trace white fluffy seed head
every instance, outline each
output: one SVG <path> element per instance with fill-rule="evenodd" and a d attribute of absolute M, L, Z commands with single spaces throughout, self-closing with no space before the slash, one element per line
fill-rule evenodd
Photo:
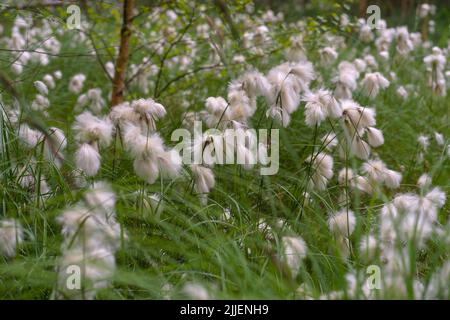
<path fill-rule="evenodd" d="M 362 165 L 362 172 L 366 174 L 368 178 L 380 184 L 384 182 L 385 176 L 385 174 L 387 170 L 387 168 L 383 161 L 376 159 L 378 160 L 370 160 L 366 162 Z"/>
<path fill-rule="evenodd" d="M 335 236 L 342 237 L 349 237 L 353 232 L 355 228 L 356 224 L 356 219 L 354 213 L 350 210 L 344 209 L 334 214 L 331 214 L 328 220 L 328 225 L 330 230 Z"/>
<path fill-rule="evenodd" d="M 12 219 L 4 219 L 0 221 L 0 254 L 8 258 L 13 258 L 16 254 L 16 250 L 17 246 L 23 242 L 24 237 L 23 233 L 23 229 L 19 221 Z"/>
<path fill-rule="evenodd" d="M 407 212 L 414 212 L 419 205 L 420 199 L 416 194 L 413 194 L 407 193 L 405 194 L 400 194 L 395 197 L 393 201 L 393 204 L 397 210 L 404 213 Z"/>
<path fill-rule="evenodd" d="M 432 180 L 431 176 L 426 173 L 423 173 L 419 178 L 417 182 L 417 185 L 421 188 L 426 188 L 430 186 L 432 182 Z"/>
<path fill-rule="evenodd" d="M 313 126 L 319 125 L 326 119 L 326 115 L 324 107 L 321 104 L 317 103 L 308 102 L 305 107 L 305 122 L 308 126 L 315 127 Z"/>
<path fill-rule="evenodd" d="M 152 99 L 148 98 L 150 99 L 140 99 L 133 101 L 132 100 L 131 106 L 135 111 L 148 119 L 158 120 L 164 117 L 167 113 L 165 107 L 161 104 L 156 102 Z"/>
<path fill-rule="evenodd" d="M 338 176 L 338 181 L 340 185 L 350 185 L 350 181 L 352 181 L 354 177 L 354 173 L 352 169 L 348 168 L 344 168 L 340 170 Z"/>
<path fill-rule="evenodd" d="M 61 151 L 65 149 L 67 145 L 67 140 L 64 133 L 61 129 L 55 127 L 51 127 L 50 129 L 49 127 L 49 134 L 50 138 L 54 140 L 54 144 L 57 149 Z"/>
<path fill-rule="evenodd" d="M 405 87 L 403 86 L 399 86 L 401 87 L 398 87 L 396 91 L 397 95 L 404 99 L 406 99 L 407 98 L 409 94 Z"/>
<path fill-rule="evenodd" d="M 362 59 L 356 58 L 353 63 L 356 68 L 358 72 L 363 72 L 365 71 L 367 67 L 367 63 Z"/>
<path fill-rule="evenodd" d="M 18 131 L 18 135 L 20 139 L 24 146 L 30 149 L 35 148 L 42 138 L 42 134 L 38 131 L 30 128 L 29 126 L 25 124 L 21 124 Z"/>
<path fill-rule="evenodd" d="M 156 132 L 150 135 L 146 135 L 142 134 L 141 128 L 135 125 L 127 122 L 124 126 L 123 135 L 123 139 L 125 143 L 127 150 L 131 152 L 134 157 L 139 158 L 149 158 L 151 157 L 155 159 L 164 153 L 164 144 L 162 139 Z"/>
<path fill-rule="evenodd" d="M 78 142 L 83 143 L 99 142 L 103 146 L 107 146 L 111 143 L 113 130 L 113 125 L 109 118 L 102 118 L 96 117 L 89 112 L 90 111 L 86 111 L 79 115 L 75 118 L 75 122 L 72 128 L 75 132 L 75 138 Z"/>
<path fill-rule="evenodd" d="M 339 142 L 337 137 L 335 133 L 331 132 L 329 132 L 322 137 L 321 140 L 326 149 L 331 150 L 337 146 Z"/>
<path fill-rule="evenodd" d="M 211 299 L 211 295 L 207 289 L 202 285 L 198 283 L 196 283 L 191 282 L 185 284 L 181 291 L 182 291 L 183 295 L 189 298 L 189 299 L 202 300 L 207 300 Z"/>
<path fill-rule="evenodd" d="M 62 72 L 59 70 L 56 71 L 52 74 L 54 75 L 56 79 L 61 79 L 62 77 Z"/>
<path fill-rule="evenodd" d="M 435 187 L 429 192 L 425 195 L 425 198 L 430 201 L 436 206 L 439 208 L 443 207 L 446 201 L 446 195 L 439 187 Z"/>
<path fill-rule="evenodd" d="M 99 114 L 102 110 L 105 105 L 105 101 L 102 97 L 102 92 L 100 88 L 95 88 L 88 90 L 88 91 L 86 95 L 90 103 L 89 107 L 95 114 Z"/>
<path fill-rule="evenodd" d="M 86 94 L 80 94 L 82 95 L 78 96 L 77 101 L 75 107 L 75 111 L 79 111 L 80 110 L 86 106 L 88 102 L 88 98 Z"/>
<path fill-rule="evenodd" d="M 229 91 L 227 97 L 230 105 L 229 108 L 232 119 L 240 122 L 245 123 L 248 119 L 248 118 L 252 116 L 256 110 L 255 106 L 251 102 L 244 90 L 235 90 L 233 91 Z"/>
<path fill-rule="evenodd" d="M 31 105 L 31 107 L 33 110 L 40 111 L 45 111 L 50 105 L 49 99 L 45 96 L 41 94 L 37 94 Z"/>
<path fill-rule="evenodd" d="M 380 89 L 384 89 L 388 87 L 390 84 L 389 80 L 388 80 L 382 75 L 378 72 L 374 72 L 376 73 L 367 73 L 364 78 L 362 82 L 363 89 L 365 94 L 371 98 L 373 98 L 377 96 L 380 90 Z"/>
<path fill-rule="evenodd" d="M 437 132 L 435 132 L 434 135 L 436 142 L 438 145 L 443 146 L 445 142 L 445 140 L 443 135 Z"/>
<path fill-rule="evenodd" d="M 35 88 L 37 89 L 40 94 L 47 96 L 48 94 L 48 88 L 46 84 L 44 82 L 40 81 L 35 81 L 34 84 Z"/>
<path fill-rule="evenodd" d="M 386 170 L 385 173 L 384 178 L 385 186 L 391 189 L 395 189 L 399 188 L 402 178 L 402 174 L 393 170 Z"/>
<path fill-rule="evenodd" d="M 369 144 L 357 136 L 356 136 L 352 139 L 351 144 L 351 150 L 354 155 L 360 159 L 365 160 L 369 158 L 371 150 Z"/>
<path fill-rule="evenodd" d="M 43 76 L 43 81 L 47 86 L 48 88 L 53 89 L 55 88 L 55 81 L 52 75 L 51 74 L 47 74 Z"/>
<path fill-rule="evenodd" d="M 101 157 L 97 149 L 91 145 L 87 143 L 82 143 L 79 147 L 75 154 L 75 164 L 77 168 L 82 170 L 87 176 L 95 176 L 100 168 L 100 161 Z"/>
<path fill-rule="evenodd" d="M 299 236 L 295 237 L 285 236 L 282 239 L 284 257 L 285 261 L 289 268 L 294 279 L 297 275 L 302 261 L 306 256 L 307 252 L 307 247 L 305 241 Z"/>
<path fill-rule="evenodd" d="M 181 169 L 182 163 L 182 159 L 178 152 L 175 150 L 168 150 L 170 151 L 165 151 L 159 155 L 158 159 L 159 161 L 160 170 L 163 177 L 164 178 L 168 178 L 172 179 L 178 176 Z"/>
<path fill-rule="evenodd" d="M 419 135 L 417 139 L 417 141 L 420 147 L 425 151 L 428 149 L 429 143 L 429 137 L 424 135 Z"/>
<path fill-rule="evenodd" d="M 309 182 L 311 188 L 314 188 L 318 190 L 325 190 L 328 182 L 333 176 L 333 158 L 329 155 L 323 152 L 308 157 L 305 161 L 311 165 L 313 171 L 312 172 L 311 178 Z"/>
<path fill-rule="evenodd" d="M 373 147 L 378 147 L 384 144 L 384 137 L 382 131 L 376 128 L 372 127 L 368 127 L 367 129 L 367 133 L 368 143 Z"/>
<path fill-rule="evenodd" d="M 270 95 L 271 90 L 271 86 L 267 79 L 264 75 L 257 71 L 253 70 L 248 72 L 243 75 L 242 80 L 242 87 L 250 98 L 254 98 L 258 95 L 268 98 Z"/>
<path fill-rule="evenodd" d="M 320 89 L 315 92 L 306 92 L 302 100 L 306 102 L 305 109 L 305 121 L 307 125 L 311 126 L 318 125 L 327 118 L 335 119 L 342 115 L 342 109 L 340 105 L 337 101 L 332 95 L 330 91 L 324 89 Z"/>
<path fill-rule="evenodd" d="M 326 47 L 322 49 L 319 52 L 322 58 L 322 60 L 326 63 L 324 64 L 329 64 L 336 60 L 338 54 L 334 48 L 332 47 Z"/>
<path fill-rule="evenodd" d="M 157 160 L 152 157 L 150 158 L 136 158 L 133 163 L 134 170 L 137 176 L 144 180 L 148 183 L 151 184 L 155 183 L 159 175 L 159 168 Z"/>
<path fill-rule="evenodd" d="M 215 178 L 213 173 L 211 169 L 203 166 L 197 165 L 191 165 L 191 169 L 193 173 L 194 177 L 195 184 L 195 188 L 198 193 L 209 193 L 212 188 L 214 187 L 215 183 Z"/>
<path fill-rule="evenodd" d="M 344 99 L 349 99 L 352 95 L 352 91 L 356 90 L 357 84 L 357 78 L 359 77 L 359 73 L 355 65 L 347 61 L 342 61 L 338 66 L 338 74 L 333 80 L 337 85 L 335 94 L 337 98 Z"/>
<path fill-rule="evenodd" d="M 76 94 L 80 93 L 83 87 L 86 76 L 83 74 L 75 74 L 71 79 L 69 83 L 69 91 Z"/>
<path fill-rule="evenodd" d="M 372 194 L 374 190 L 374 189 L 371 183 L 368 178 L 361 176 L 357 176 L 354 180 L 353 186 L 360 191 L 368 194 Z"/>
<path fill-rule="evenodd" d="M 205 106 L 207 111 L 211 114 L 220 117 L 224 113 L 226 109 L 228 104 L 224 98 L 220 97 L 208 97 L 206 100 Z"/>
<path fill-rule="evenodd" d="M 333 175 L 333 158 L 329 155 L 324 152 L 321 152 L 309 157 L 306 160 L 306 162 L 311 163 L 312 161 L 312 166 L 315 171 L 319 174 L 330 180 Z"/>
<path fill-rule="evenodd" d="M 137 124 L 139 119 L 139 114 L 135 112 L 128 102 L 124 102 L 115 106 L 112 108 L 110 114 L 109 112 L 109 117 L 114 124 L 116 125 L 120 125 L 125 123 L 126 122 Z"/>
<path fill-rule="evenodd" d="M 346 99 L 341 101 L 341 105 L 343 109 L 344 118 L 348 120 L 351 124 L 351 128 L 355 128 L 357 129 L 371 127 L 376 125 L 375 115 L 377 114 L 373 108 L 365 107 L 361 106 L 353 100 Z"/>
<path fill-rule="evenodd" d="M 291 70 L 290 73 L 296 76 L 300 85 L 300 86 L 303 90 L 307 89 L 311 81 L 315 79 L 316 77 L 312 63 L 308 61 L 302 61 L 291 66 Z"/>

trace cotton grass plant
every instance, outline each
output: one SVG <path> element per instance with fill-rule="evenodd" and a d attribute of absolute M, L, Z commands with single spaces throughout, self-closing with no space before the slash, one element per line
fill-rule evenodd
<path fill-rule="evenodd" d="M 136 18 L 135 42 L 126 76 L 124 101 L 114 106 L 109 104 L 116 52 L 101 52 L 88 24 L 78 31 L 65 30 L 53 20 L 21 14 L 5 20 L 1 44 L 14 50 L 1 53 L 10 63 L 1 66 L 8 79 L 24 78 L 1 94 L 0 149 L 2 204 L 0 219 L 0 298 L 81 299 L 187 298 L 376 299 L 390 298 L 413 299 L 448 298 L 450 229 L 447 198 L 449 182 L 448 78 L 448 33 L 437 19 L 434 34 L 380 20 L 377 30 L 345 13 L 314 26 L 309 18 L 290 22 L 281 14 L 232 4 L 234 25 L 230 26 L 221 20 L 212 7 L 188 2 L 180 6 L 155 8 Z M 184 164 L 170 133 L 182 126 L 194 132 L 194 121 L 202 121 L 205 127 L 219 132 L 192 142 L 189 149 L 226 145 L 226 129 L 240 130 L 249 142 L 236 145 L 235 153 L 249 162 L 224 166 L 213 159 L 210 163 Z M 280 165 L 276 175 L 261 175 L 249 147 L 256 138 L 250 129 L 279 129 Z M 81 268 L 81 287 L 74 289 L 68 285 L 71 265 Z M 367 284 L 367 269 L 376 265 L 381 273 L 376 289 Z M 417 10 L 419 21 L 432 19 L 437 11 L 423 5 Z M 111 29 L 100 23 L 93 30 L 118 41 Z M 79 62 L 68 64 L 62 57 L 69 51 L 77 53 Z M 269 142 L 260 143 L 260 158 L 274 150 Z M 115 7 L 105 3 L 104 11 Z"/>

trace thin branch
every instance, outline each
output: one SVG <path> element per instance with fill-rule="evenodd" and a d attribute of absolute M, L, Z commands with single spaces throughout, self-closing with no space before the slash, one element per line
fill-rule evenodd
<path fill-rule="evenodd" d="M 102 59 L 102 58 L 96 46 L 95 41 L 91 33 L 87 33 L 88 36 L 94 49 L 97 60 L 108 79 L 112 82 L 113 82 L 113 78 L 110 75 L 106 68 L 105 64 Z"/>
<path fill-rule="evenodd" d="M 158 91 L 160 82 L 164 67 L 165 62 L 168 57 L 169 54 L 175 45 L 176 45 L 181 41 L 188 30 L 191 26 L 194 20 L 195 12 L 195 8 L 192 8 L 192 13 L 191 15 L 188 23 L 181 33 L 177 40 L 171 43 L 169 47 L 164 54 L 162 59 L 161 60 L 160 65 L 154 90 L 154 95 L 156 98 L 159 94 Z"/>
<path fill-rule="evenodd" d="M 178 81 L 188 76 L 204 70 L 212 69 L 220 67 L 220 64 L 214 64 L 216 65 L 202 66 L 197 68 L 186 72 L 177 76 L 174 78 L 168 81 L 161 90 L 158 91 L 157 95 L 155 95 L 155 98 L 159 97 L 164 91 L 168 89 L 169 86 Z"/>

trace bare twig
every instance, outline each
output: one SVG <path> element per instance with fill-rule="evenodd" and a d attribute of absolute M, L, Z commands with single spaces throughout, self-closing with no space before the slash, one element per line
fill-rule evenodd
<path fill-rule="evenodd" d="M 202 66 L 201 66 L 195 69 L 191 70 L 179 75 L 172 79 L 167 82 L 162 89 L 158 91 L 156 96 L 154 97 L 156 98 L 158 97 L 174 83 L 190 75 L 200 72 L 200 71 L 212 69 L 221 67 L 220 66 L 220 64 L 214 64 L 216 65 Z"/>
<path fill-rule="evenodd" d="M 96 46 L 93 36 L 91 33 L 87 33 L 88 36 L 94 49 L 97 60 L 101 67 L 104 72 L 108 78 L 112 83 L 113 79 L 108 72 L 100 54 L 97 47 Z"/>

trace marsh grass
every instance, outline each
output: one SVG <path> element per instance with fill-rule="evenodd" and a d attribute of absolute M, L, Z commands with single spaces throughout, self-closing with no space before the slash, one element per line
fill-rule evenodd
<path fill-rule="evenodd" d="M 129 239 L 122 241 L 117 257 L 117 268 L 111 288 L 99 292 L 98 299 L 165 299 L 164 285 L 173 285 L 172 298 L 182 297 L 180 290 L 187 281 L 203 283 L 219 299 L 284 299 L 303 298 L 296 290 L 301 283 L 311 288 L 315 298 L 325 293 L 345 288 L 345 274 L 352 268 L 367 268 L 353 251 L 349 261 L 341 260 L 327 225 L 328 212 L 338 211 L 337 200 L 339 191 L 334 177 L 325 192 L 311 193 L 311 202 L 303 199 L 309 167 L 303 162 L 320 143 L 320 139 L 332 126 L 321 126 L 317 132 L 305 127 L 302 106 L 294 113 L 289 127 L 280 129 L 280 171 L 275 176 L 259 176 L 257 169 L 246 171 L 232 165 L 215 167 L 216 185 L 206 206 L 202 206 L 194 192 L 187 173 L 171 182 L 160 180 L 153 185 L 143 184 L 133 173 L 132 160 L 124 151 L 119 140 L 102 153 L 102 169 L 95 179 L 110 181 L 117 196 L 117 217 Z M 64 75 L 50 94 L 50 115 L 43 119 L 48 126 L 55 125 L 62 129 L 68 137 L 66 159 L 61 169 L 51 165 L 43 158 L 42 144 L 29 153 L 23 151 L 4 111 L 0 120 L 1 138 L 0 166 L 1 196 L 0 217 L 13 217 L 22 222 L 25 232 L 25 241 L 18 249 L 16 258 L 8 261 L 0 256 L 0 299 L 49 299 L 57 281 L 56 265 L 62 240 L 60 228 L 55 219 L 64 209 L 77 203 L 84 191 L 75 189 L 70 173 L 73 168 L 74 141 L 69 129 L 74 119 L 73 107 L 77 97 L 67 91 L 68 77 L 81 72 L 87 75 L 85 88 L 100 87 L 106 94 L 111 87 L 94 56 L 74 58 L 54 58 L 48 67 L 53 71 L 60 69 Z M 383 199 L 391 199 L 396 192 L 417 191 L 416 181 L 423 172 L 429 172 L 433 179 L 433 185 L 441 186 L 448 195 L 450 184 L 450 164 L 445 150 L 432 142 L 422 164 L 417 163 L 417 135 L 422 132 L 431 136 L 436 130 L 449 137 L 449 98 L 434 97 L 426 86 L 422 58 L 424 53 L 418 50 L 412 63 L 394 57 L 392 63 L 398 79 L 375 99 L 369 100 L 356 91 L 354 99 L 363 105 L 376 107 L 377 123 L 384 133 L 386 143 L 376 151 L 389 167 L 403 171 L 402 187 L 394 192 L 386 190 Z M 226 86 L 232 74 L 241 72 L 240 66 L 230 66 L 232 70 L 206 71 L 172 86 L 158 98 L 168 109 L 168 115 L 157 128 L 168 142 L 172 131 L 180 126 L 182 112 L 176 92 L 191 89 L 191 109 L 200 110 L 206 97 L 226 95 Z M 277 266 L 281 253 L 280 237 L 287 232 L 301 235 L 310 249 L 296 280 L 286 277 Z M 360 240 L 378 221 L 378 212 L 383 202 L 378 198 L 352 192 L 351 206 L 357 218 L 357 228 L 351 238 L 352 249 Z M 415 274 L 426 283 L 429 276 L 448 256 L 448 245 L 431 240 L 427 250 L 415 253 Z M 39 179 L 44 174 L 51 189 L 51 195 L 45 201 L 37 188 L 37 196 L 23 189 L 18 182 L 17 165 L 31 167 L 31 161 L 35 164 L 32 174 Z M 47 70 L 36 68 L 24 73 L 16 86 L 23 100 L 31 100 L 35 93 L 31 80 L 41 78 Z M 329 68 L 320 66 L 320 58 L 313 48 L 318 45 L 312 41 L 306 44 L 309 60 L 314 62 L 330 89 L 332 73 L 337 63 Z M 160 192 L 164 208 L 162 215 L 156 215 L 142 203 L 147 194 Z M 340 53 L 338 61 L 356 58 L 363 46 L 346 33 L 350 46 Z M 395 94 L 396 83 L 413 83 L 417 89 L 417 96 L 403 100 Z M 255 61 L 254 66 L 264 72 L 283 60 L 282 50 L 267 58 Z M 258 100 L 258 112 L 252 119 L 255 129 L 269 127 L 271 119 L 266 119 L 264 102 Z M 260 218 L 265 220 L 275 229 L 273 246 L 269 246 L 258 226 Z M 448 220 L 448 203 L 439 213 L 439 221 L 444 225 Z M 284 219 L 291 228 L 284 230 L 274 227 L 278 218 Z M 70 48 L 71 37 L 69 33 L 61 37 L 63 48 Z M 443 43 L 448 31 L 435 34 L 437 43 Z M 11 97 L 3 93 L 1 106 L 12 103 Z M 444 28 L 447 16 L 437 22 L 436 31 Z M 349 167 L 358 168 L 361 162 L 349 158 Z M 224 209 L 230 209 L 231 219 L 222 219 Z M 127 98 L 140 97 L 139 93 L 132 90 Z M 335 167 L 340 168 L 344 164 L 335 159 Z M 1 70 L 6 69 L 5 62 L 0 62 Z M 335 123 L 337 136 L 342 134 Z M 280 43 L 287 36 L 280 34 Z"/>

